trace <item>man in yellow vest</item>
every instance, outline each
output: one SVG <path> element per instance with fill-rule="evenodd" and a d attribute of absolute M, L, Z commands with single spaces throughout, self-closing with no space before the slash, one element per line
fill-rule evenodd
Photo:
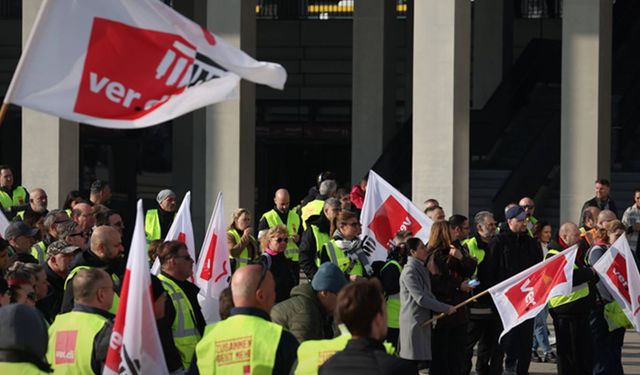
<path fill-rule="evenodd" d="M 25 209 L 29 200 L 29 194 L 25 188 L 21 186 L 13 186 L 14 182 L 13 174 L 11 168 L 7 165 L 0 165 L 0 208 L 12 217 L 17 211 Z"/>
<path fill-rule="evenodd" d="M 526 212 L 528 216 L 527 225 L 527 230 L 529 235 L 533 238 L 533 227 L 539 220 L 534 216 L 535 210 L 535 204 L 533 199 L 529 197 L 522 197 L 519 202 L 519 206 Z"/>
<path fill-rule="evenodd" d="M 78 272 L 83 269 L 96 268 L 101 268 L 108 273 L 113 281 L 113 286 L 116 293 L 114 298 L 114 302 L 111 308 L 111 312 L 115 315 L 119 301 L 119 297 L 120 283 L 126 266 L 123 261 L 123 256 L 124 250 L 119 232 L 115 229 L 109 226 L 102 226 L 96 228 L 92 234 L 90 241 L 90 247 L 88 250 L 78 253 L 74 258 L 69 268 L 70 272 L 65 281 L 63 302 L 61 308 L 62 313 L 72 310 L 75 293 L 72 281 Z"/>
<path fill-rule="evenodd" d="M 337 185 L 335 180 L 325 180 L 320 183 L 319 192 L 315 199 L 311 201 L 305 205 L 301 207 L 301 216 L 303 224 L 305 230 L 309 224 L 308 221 L 313 219 L 316 216 L 321 215 L 324 205 L 325 201 L 329 198 L 336 196 L 337 189 Z"/>
<path fill-rule="evenodd" d="M 589 315 L 595 303 L 595 293 L 590 291 L 590 283 L 598 280 L 595 271 L 585 264 L 585 250 L 581 247 L 577 253 L 573 271 L 573 290 L 568 296 L 559 296 L 551 298 L 549 302 L 549 312 L 553 319 L 556 337 L 557 359 L 557 368 L 558 374 L 590 374 L 592 370 L 592 347 Z M 557 254 L 578 243 L 580 239 L 580 232 L 576 224 L 569 222 L 562 224 L 558 232 L 557 240 L 550 243 L 547 258 Z"/>
<path fill-rule="evenodd" d="M 285 256 L 295 263 L 293 271 L 297 282 L 299 274 L 299 247 L 300 239 L 303 232 L 300 218 L 296 212 L 290 209 L 290 197 L 289 192 L 285 189 L 278 189 L 275 194 L 274 199 L 275 208 L 263 214 L 258 226 L 258 240 L 271 228 L 277 225 L 286 225 L 289 235 L 289 240 L 285 252 Z"/>
<path fill-rule="evenodd" d="M 32 256 L 37 259 L 39 263 L 44 263 L 46 260 L 46 250 L 49 245 L 55 241 L 63 238 L 59 238 L 59 234 L 70 220 L 66 212 L 60 209 L 55 209 L 46 214 L 44 221 L 45 232 L 43 240 L 33 245 L 31 252 Z"/>
<path fill-rule="evenodd" d="M 163 243 L 158 247 L 157 252 L 161 265 L 161 272 L 158 276 L 169 298 L 166 305 L 165 318 L 172 323 L 171 329 L 175 346 L 179 351 L 184 369 L 189 369 L 196 347 L 204 332 L 205 322 L 198 300 L 199 288 L 188 280 L 193 274 L 193 260 L 190 255 L 185 244 L 180 241 L 169 241 Z"/>
<path fill-rule="evenodd" d="M 38 262 L 31 254 L 31 249 L 35 242 L 35 236 L 39 230 L 30 227 L 21 221 L 13 222 L 6 228 L 4 233 L 2 234 L 11 247 L 13 259 L 24 262 Z"/>
<path fill-rule="evenodd" d="M 104 270 L 97 268 L 81 269 L 73 279 L 73 288 L 75 292 L 74 306 L 71 312 L 58 315 L 49 329 L 49 342 L 47 354 L 47 359 L 51 364 L 56 374 L 101 374 L 108 350 L 113 324 L 113 314 L 109 313 L 114 300 L 114 292 L 112 279 Z"/>
<path fill-rule="evenodd" d="M 32 375 L 47 374 L 51 373 L 51 367 L 45 358 L 47 350 L 47 327 L 39 312 L 33 307 L 22 304 L 11 304 L 0 308 L 0 352 L 0 374 L 13 374 Z"/>
<path fill-rule="evenodd" d="M 322 214 L 310 222 L 308 227 L 304 232 L 302 236 L 299 248 L 300 252 L 300 267 L 310 281 L 318 270 L 317 258 L 324 244 L 330 241 L 333 233 L 330 233 L 333 220 L 341 210 L 341 205 L 339 200 L 335 198 L 330 198 L 325 201 Z"/>
<path fill-rule="evenodd" d="M 154 240 L 164 239 L 166 236 L 173 222 L 177 208 L 176 195 L 172 190 L 164 189 L 158 193 L 156 200 L 158 204 L 158 208 L 150 209 L 146 212 L 145 219 L 145 232 L 147 243 L 149 243 Z"/>
<path fill-rule="evenodd" d="M 501 374 L 503 355 L 498 343 L 498 338 L 502 328 L 500 319 L 495 310 L 492 300 L 489 295 L 484 295 L 469 304 L 470 319 L 468 327 L 467 343 L 463 368 L 463 373 L 470 373 L 472 366 L 473 348 L 478 344 L 476 364 L 476 374 Z M 493 214 L 487 211 L 479 211 L 474 218 L 476 232 L 475 236 L 463 241 L 463 245 L 471 256 L 478 262 L 473 278 L 478 280 L 480 284 L 472 291 L 475 295 L 493 286 L 496 272 L 496 266 L 489 251 L 489 243 L 496 233 L 497 224 Z"/>
<path fill-rule="evenodd" d="M 269 313 L 275 301 L 275 280 L 265 263 L 249 265 L 238 269 L 232 276 L 231 287 L 234 307 L 231 311 L 231 316 L 225 320 L 217 323 L 207 332 L 196 348 L 196 357 L 192 367 L 193 373 L 206 374 L 289 374 L 295 362 L 299 342 L 281 326 L 270 321 Z"/>

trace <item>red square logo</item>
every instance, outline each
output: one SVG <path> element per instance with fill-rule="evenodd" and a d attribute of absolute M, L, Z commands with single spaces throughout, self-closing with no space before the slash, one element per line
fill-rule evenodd
<path fill-rule="evenodd" d="M 117 120 L 129 120 L 138 118 L 152 111 L 175 95 L 184 91 L 190 82 L 197 48 L 180 36 L 167 33 L 137 28 L 121 23 L 95 17 L 92 28 L 80 85 L 74 111 L 86 115 Z"/>
<path fill-rule="evenodd" d="M 614 259 L 611 265 L 607 271 L 607 275 L 618 290 L 628 303 L 631 303 L 631 300 L 627 278 L 627 271 L 626 260 L 623 256 L 618 253 Z"/>
<path fill-rule="evenodd" d="M 55 350 L 55 364 L 61 364 L 74 363 L 75 361 L 76 342 L 77 336 L 77 329 L 72 331 L 60 331 L 56 333 Z"/>
<path fill-rule="evenodd" d="M 409 231 L 414 235 L 422 229 L 422 227 L 415 218 L 408 213 L 405 209 L 393 196 L 389 196 L 377 211 L 373 219 L 368 227 L 373 233 L 378 243 L 390 249 L 393 247 L 393 239 L 396 233 L 400 230 L 405 230 Z"/>

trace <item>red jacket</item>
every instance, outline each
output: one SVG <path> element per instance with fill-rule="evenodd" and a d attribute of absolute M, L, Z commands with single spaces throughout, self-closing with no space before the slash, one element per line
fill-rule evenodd
<path fill-rule="evenodd" d="M 350 199 L 354 206 L 359 209 L 363 209 L 362 208 L 364 202 L 365 192 L 360 188 L 359 184 L 355 184 L 357 185 L 354 185 L 350 193 Z"/>

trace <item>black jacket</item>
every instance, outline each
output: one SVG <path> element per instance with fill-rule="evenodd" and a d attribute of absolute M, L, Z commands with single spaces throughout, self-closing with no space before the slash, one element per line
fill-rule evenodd
<path fill-rule="evenodd" d="M 69 269 L 72 270 L 77 267 L 84 266 L 95 268 L 102 268 L 110 275 L 116 275 L 122 282 L 123 273 L 121 272 L 122 268 L 121 260 L 117 260 L 112 264 L 106 263 L 90 250 L 86 250 L 76 255 L 73 260 Z M 64 295 L 60 312 L 63 313 L 71 311 L 74 304 L 74 299 L 72 278 L 68 283 L 64 291 Z M 120 285 L 114 285 L 114 289 L 119 296 Z"/>
<path fill-rule="evenodd" d="M 289 375 L 297 357 L 297 351 L 299 344 L 295 337 L 283 328 L 276 352 L 274 366 L 272 373 L 274 375 Z M 249 315 L 259 317 L 268 321 L 272 321 L 271 320 L 268 314 L 260 309 L 247 307 L 241 308 L 236 307 L 231 310 L 231 316 L 238 315 Z M 197 354 L 194 355 L 188 374 L 196 375 L 200 373 L 197 366 Z M 269 338 L 273 340 L 274 338 Z"/>
<path fill-rule="evenodd" d="M 391 375 L 406 374 L 418 374 L 416 366 L 413 362 L 406 360 L 387 354 L 381 342 L 368 338 L 350 339 L 344 350 L 336 353 L 321 366 L 318 373 L 328 375 L 333 374 L 340 375 L 347 374 L 351 375 L 364 374 L 387 374 Z"/>
<path fill-rule="evenodd" d="M 578 268 L 574 268 L 573 275 L 572 285 L 575 286 L 585 283 L 589 283 L 589 295 L 585 297 L 549 310 L 552 316 L 565 316 L 588 315 L 593 307 L 595 302 L 595 282 L 597 282 L 598 278 L 590 268 L 585 265 L 584 260 L 584 253 L 582 250 L 578 250 L 575 263 Z M 555 240 L 550 242 L 548 248 L 556 250 L 563 251 L 567 248 Z M 555 254 L 548 253 L 546 257 L 547 259 Z"/>
<path fill-rule="evenodd" d="M 490 251 L 489 243 L 485 243 L 482 239 L 480 235 L 476 234 L 475 237 L 478 247 L 486 252 L 483 261 L 478 264 L 476 277 L 480 283 L 474 290 L 473 293 L 477 295 L 496 284 L 496 276 L 498 272 L 497 263 L 495 260 L 495 254 Z M 496 313 L 495 306 L 490 295 L 488 293 L 469 304 L 469 310 L 472 319 L 485 317 L 490 318 L 496 317 Z M 468 253 L 468 247 L 465 247 Z M 490 314 L 487 309 L 491 310 Z"/>
<path fill-rule="evenodd" d="M 601 201 L 594 197 L 593 198 L 585 202 L 581 210 L 581 214 L 585 208 L 590 207 L 597 207 L 601 210 L 608 209 L 614 212 L 617 218 L 619 217 L 617 207 L 614 201 L 610 197 L 605 201 Z M 580 226 L 585 225 L 581 217 L 580 222 Z"/>
<path fill-rule="evenodd" d="M 296 280 L 294 272 L 293 262 L 286 257 L 283 252 L 274 256 L 266 253 L 271 259 L 271 265 L 270 270 L 272 273 L 275 281 L 276 303 L 283 301 L 289 298 L 292 289 L 296 284 Z"/>
<path fill-rule="evenodd" d="M 36 305 L 43 314 L 49 323 L 52 323 L 56 315 L 60 313 L 64 295 L 64 285 L 65 279 L 51 269 L 48 263 L 44 263 L 44 268 L 49 288 L 47 296 L 42 300 L 37 302 Z"/>
<path fill-rule="evenodd" d="M 496 235 L 489 244 L 489 250 L 493 264 L 489 267 L 496 267 L 496 282 L 500 282 L 542 261 L 543 257 L 542 249 L 539 243 L 526 232 L 516 233 L 509 230 L 505 230 Z"/>
<path fill-rule="evenodd" d="M 310 281 L 317 271 L 318 268 L 315 262 L 319 249 L 316 248 L 316 240 L 312 230 L 311 225 L 309 225 L 302 236 L 299 248 L 300 252 L 300 257 L 299 262 L 301 268 L 308 278 Z M 320 231 L 329 235 L 330 227 L 330 223 L 324 214 L 320 214 L 314 221 L 309 222 L 309 223 L 317 226 Z"/>

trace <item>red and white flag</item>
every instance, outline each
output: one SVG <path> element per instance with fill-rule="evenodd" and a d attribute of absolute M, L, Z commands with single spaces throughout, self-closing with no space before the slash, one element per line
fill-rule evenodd
<path fill-rule="evenodd" d="M 104 375 L 123 374 L 168 374 L 164 355 L 157 329 L 153 306 L 149 268 L 147 259 L 146 242 L 144 228 L 144 215 L 142 207 L 142 199 L 137 202 L 137 213 L 131 247 L 121 290 L 120 299 L 103 372 Z"/>
<path fill-rule="evenodd" d="M 490 288 L 489 292 L 495 304 L 502 321 L 504 329 L 500 336 L 500 339 L 514 327 L 529 319 L 534 318 L 546 305 L 552 297 L 571 294 L 573 279 L 573 267 L 579 246 L 575 245 L 534 266 L 529 268 L 510 278 Z"/>
<path fill-rule="evenodd" d="M 226 238 L 226 234 L 222 193 L 218 193 L 216 203 L 209 224 L 205 238 L 199 257 L 195 279 L 195 284 L 201 288 L 198 297 L 203 315 L 208 325 L 209 324 L 219 321 L 219 307 L 218 300 L 221 292 L 228 286 L 231 273 L 229 261 L 229 255 Z"/>
<path fill-rule="evenodd" d="M 166 236 L 164 241 L 172 241 L 177 240 L 185 243 L 189 254 L 194 261 L 193 266 L 193 271 L 195 276 L 195 260 L 196 260 L 194 236 L 190 210 L 190 198 L 191 194 L 189 190 L 185 195 L 180 207 Z M 152 267 L 152 273 L 155 275 L 160 272 L 160 261 L 157 257 Z M 190 280 L 193 282 L 193 276 Z"/>
<path fill-rule="evenodd" d="M 603 255 L 593 267 L 608 290 L 618 303 L 629 320 L 633 325 L 636 331 L 640 332 L 640 276 L 636 262 L 632 253 L 625 234 L 623 234 Z"/>
<path fill-rule="evenodd" d="M 4 238 L 4 234 L 7 228 L 10 224 L 10 223 L 0 208 L 0 238 Z"/>
<path fill-rule="evenodd" d="M 371 169 L 369 176 L 365 197 L 360 219 L 362 226 L 362 236 L 367 236 L 375 241 L 376 250 L 371 257 L 372 260 L 386 260 L 388 251 L 394 247 L 393 240 L 396 233 L 401 230 L 406 230 L 411 232 L 413 236 L 420 238 L 423 242 L 427 242 L 433 221 L 429 218 L 407 198 Z"/>
<path fill-rule="evenodd" d="M 182 15 L 158 0 L 45 0 L 41 7 L 7 93 L 5 101 L 71 120 L 103 127 L 122 129 L 146 127 L 160 123 L 207 105 L 237 97 L 237 85 L 241 78 L 282 90 L 286 79 L 286 71 L 278 64 L 258 61 Z"/>

